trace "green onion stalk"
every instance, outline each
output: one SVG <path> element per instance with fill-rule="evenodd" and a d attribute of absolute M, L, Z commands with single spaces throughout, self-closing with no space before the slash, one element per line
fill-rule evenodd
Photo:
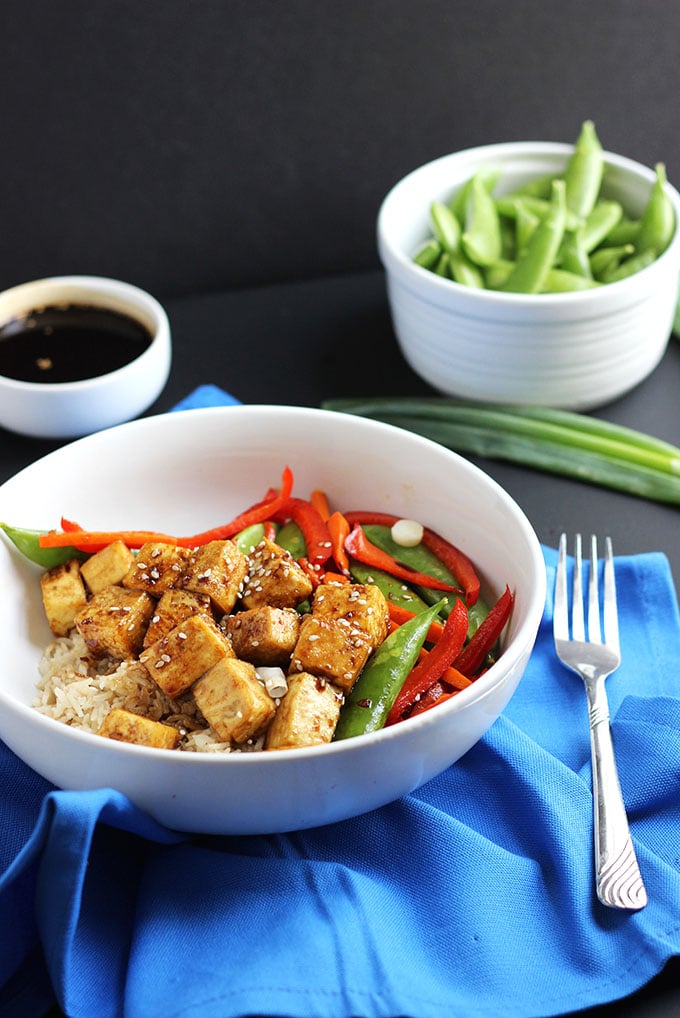
<path fill-rule="evenodd" d="M 334 399 L 323 402 L 323 408 L 376 419 L 419 434 L 458 452 L 517 463 L 528 467 L 660 502 L 680 505 L 680 448 L 639 431 L 576 412 L 548 408 L 467 402 L 440 397 L 380 397 L 361 399 Z"/>

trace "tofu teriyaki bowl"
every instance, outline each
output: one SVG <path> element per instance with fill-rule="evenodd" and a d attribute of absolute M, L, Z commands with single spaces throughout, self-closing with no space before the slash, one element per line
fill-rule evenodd
<path fill-rule="evenodd" d="M 198 410 L 147 418 L 84 438 L 47 455 L 0 487 L 0 608 L 7 632 L 0 648 L 0 737 L 21 759 L 60 789 L 116 788 L 160 822 L 176 830 L 223 834 L 273 833 L 322 825 L 366 812 L 405 795 L 457 761 L 480 739 L 507 704 L 523 674 L 538 630 L 545 599 L 545 573 L 539 541 L 520 507 L 490 477 L 458 455 L 417 436 L 377 422 L 305 407 L 251 406 Z"/>

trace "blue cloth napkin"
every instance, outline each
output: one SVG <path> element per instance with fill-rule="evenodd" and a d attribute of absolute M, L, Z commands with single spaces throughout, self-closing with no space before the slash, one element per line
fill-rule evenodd
<path fill-rule="evenodd" d="M 79 793 L 55 791 L 0 744 L 0 924 L 5 933 L 0 940 L 0 1014 L 25 1018 L 51 991 L 72 1018 L 200 1018 L 258 1014 L 319 1018 L 404 1016 L 438 1018 L 443 1014 L 528 1018 L 584 1008 L 622 997 L 649 981 L 680 948 L 680 616 L 668 562 L 660 553 L 616 559 L 624 663 L 608 684 L 615 747 L 632 833 L 650 900 L 646 909 L 632 914 L 603 908 L 594 896 L 592 805 L 587 718 L 582 683 L 557 663 L 552 646 L 550 594 L 532 658 L 518 690 L 502 717 L 464 758 L 411 796 L 364 816 L 324 828 L 270 837 L 190 837 L 165 830 L 111 789 Z M 545 548 L 548 588 L 553 588 L 556 552 Z"/>

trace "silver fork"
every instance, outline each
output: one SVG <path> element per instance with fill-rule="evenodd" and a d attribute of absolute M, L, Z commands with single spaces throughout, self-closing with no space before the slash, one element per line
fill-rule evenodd
<path fill-rule="evenodd" d="M 620 666 L 620 651 L 612 543 L 607 536 L 604 567 L 603 629 L 600 624 L 597 540 L 592 536 L 588 593 L 587 631 L 584 616 L 583 577 L 581 535 L 576 535 L 575 542 L 570 635 L 567 576 L 567 537 L 561 534 L 554 602 L 553 632 L 557 656 L 564 665 L 581 676 L 585 685 L 589 717 L 594 808 L 594 837 L 597 896 L 604 905 L 637 911 L 647 905 L 647 896 L 632 842 L 618 776 L 609 723 L 609 711 L 605 687 L 605 679 Z"/>

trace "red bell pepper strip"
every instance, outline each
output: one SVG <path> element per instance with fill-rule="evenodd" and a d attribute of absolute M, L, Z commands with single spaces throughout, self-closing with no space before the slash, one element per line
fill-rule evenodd
<path fill-rule="evenodd" d="M 48 548 L 74 546 L 81 550 L 94 552 L 117 540 L 122 540 L 129 548 L 138 548 L 148 542 L 166 543 L 175 546 L 193 547 L 208 543 L 214 540 L 227 540 L 252 524 L 265 522 L 275 516 L 290 501 L 293 484 L 293 474 L 289 467 L 285 467 L 282 476 L 282 485 L 280 490 L 273 498 L 260 502 L 241 513 L 229 523 L 189 537 L 177 537 L 153 531 L 77 531 L 77 540 L 74 540 L 74 530 L 61 533 L 53 531 L 40 536 L 39 543 L 41 547 Z"/>
<path fill-rule="evenodd" d="M 514 596 L 507 585 L 505 591 L 491 608 L 488 614 L 474 634 L 467 645 L 453 662 L 455 668 L 467 676 L 474 676 L 482 667 L 487 656 L 499 638 L 510 616 L 514 602 Z"/>
<path fill-rule="evenodd" d="M 355 525 L 345 541 L 345 549 L 349 555 L 372 568 L 379 569 L 407 582 L 438 590 L 449 592 L 462 593 L 460 590 L 435 578 L 403 566 L 392 556 L 376 546 L 369 541 L 360 525 Z"/>
<path fill-rule="evenodd" d="M 391 725 L 401 720 L 403 716 L 432 685 L 441 677 L 443 672 L 452 664 L 459 654 L 467 636 L 468 620 L 467 608 L 461 599 L 457 599 L 447 619 L 442 635 L 431 651 L 417 663 L 410 673 L 401 689 L 387 718 L 386 725 Z"/>
<path fill-rule="evenodd" d="M 282 475 L 280 492 L 271 499 L 266 499 L 250 507 L 228 523 L 190 537 L 178 539 L 178 543 L 190 547 L 207 543 L 214 540 L 225 540 L 234 536 L 242 530 L 256 523 L 262 523 L 275 518 L 291 499 L 291 494 L 293 486 L 293 473 L 287 465 Z"/>
<path fill-rule="evenodd" d="M 328 527 L 316 508 L 309 501 L 299 498 L 288 498 L 278 513 L 274 514 L 273 518 L 278 522 L 293 520 L 299 527 L 303 535 L 307 551 L 307 556 L 312 565 L 322 566 L 330 558 L 332 550 L 332 542 Z"/>
<path fill-rule="evenodd" d="M 422 544 L 435 554 L 456 578 L 463 588 L 468 606 L 474 605 L 478 599 L 480 591 L 480 581 L 473 564 L 466 554 L 427 526 L 423 532 Z M 370 511 L 350 511 L 344 514 L 351 524 L 376 524 L 390 527 L 401 518 L 389 513 Z"/>
<path fill-rule="evenodd" d="M 335 511 L 328 517 L 327 524 L 331 540 L 331 548 L 332 556 L 338 569 L 347 576 L 350 574 L 349 561 L 345 547 L 345 541 L 350 532 L 351 528 L 348 522 L 342 513 Z"/>

